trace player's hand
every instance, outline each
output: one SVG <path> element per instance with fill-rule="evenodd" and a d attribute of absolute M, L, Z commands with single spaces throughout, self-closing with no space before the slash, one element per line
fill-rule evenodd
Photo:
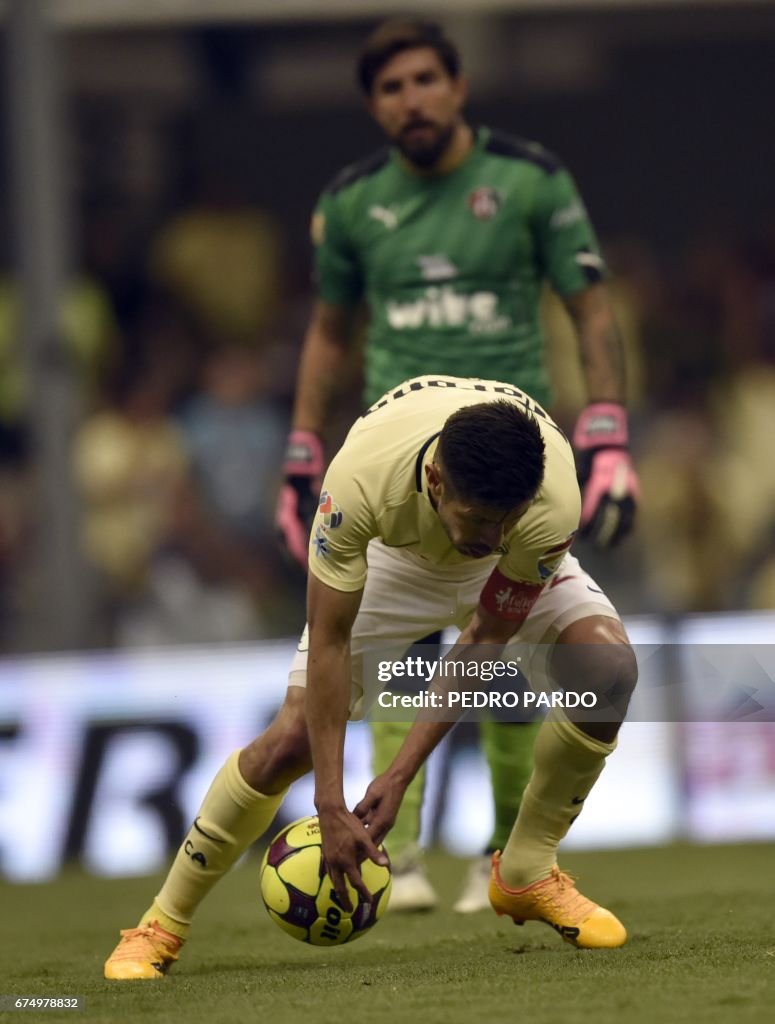
<path fill-rule="evenodd" d="M 275 517 L 275 523 L 292 558 L 303 568 L 307 569 L 309 531 L 317 508 L 324 467 L 324 454 L 320 438 L 311 431 L 293 430 L 289 436 L 283 470 L 285 479 L 280 491 Z"/>
<path fill-rule="evenodd" d="M 354 813 L 368 829 L 369 834 L 376 845 L 380 845 L 395 822 L 406 787 L 384 773 L 371 782 L 363 798 L 354 809 Z"/>
<path fill-rule="evenodd" d="M 590 539 L 599 548 L 611 548 L 630 532 L 635 518 L 636 505 L 640 495 L 639 483 L 628 450 L 628 433 L 626 409 L 617 403 L 600 402 L 589 405 L 579 416 L 573 435 L 579 482 L 582 489 L 582 507 L 579 536 Z"/>
<path fill-rule="evenodd" d="M 360 865 L 364 860 L 369 859 L 382 866 L 389 866 L 389 860 L 386 854 L 378 849 L 371 836 L 360 820 L 344 807 L 335 811 L 319 810 L 322 849 L 326 867 L 342 907 L 346 912 L 352 912 L 353 908 L 346 882 L 360 894 L 365 901 L 370 901 L 372 897 L 361 876 Z"/>

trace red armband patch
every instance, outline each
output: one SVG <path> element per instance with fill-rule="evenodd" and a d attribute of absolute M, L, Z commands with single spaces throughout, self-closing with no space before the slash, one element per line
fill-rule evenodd
<path fill-rule="evenodd" d="M 504 575 L 496 568 L 491 574 L 480 595 L 480 600 L 484 608 L 491 614 L 501 619 L 511 622 L 525 620 L 543 589 L 543 584 L 521 582 L 510 579 Z"/>

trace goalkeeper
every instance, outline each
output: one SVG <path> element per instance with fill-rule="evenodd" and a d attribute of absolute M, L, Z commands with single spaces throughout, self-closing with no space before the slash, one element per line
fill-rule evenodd
<path fill-rule="evenodd" d="M 562 298 L 575 326 L 589 403 L 579 418 L 573 438 L 583 491 L 581 533 L 601 547 L 613 546 L 630 530 L 638 488 L 628 452 L 622 349 L 613 318 L 595 234 L 573 180 L 560 162 L 540 145 L 468 125 L 462 113 L 468 90 L 456 48 L 434 23 L 394 19 L 379 26 L 365 42 L 356 70 L 369 112 L 385 134 L 390 146 L 341 172 L 322 195 L 312 220 L 319 294 L 305 338 L 277 521 L 290 553 L 306 568 L 309 528 L 324 467 L 322 434 L 351 341 L 356 312 L 364 300 L 370 316 L 365 354 L 365 406 L 405 379 L 427 372 L 518 381 L 543 405 L 551 404 L 539 319 L 540 294 L 546 280 Z M 529 777 L 535 726 L 491 721 L 480 726 L 491 775 L 496 825 L 487 853 L 504 847 Z M 399 909 L 427 909 L 437 898 L 424 872 L 417 845 L 424 779 L 421 771 L 406 795 L 390 839 L 395 871 L 392 906 Z M 410 726 L 406 723 L 374 723 L 374 769 L 379 774 L 390 764 Z M 455 909 L 465 913 L 486 907 L 490 857 L 476 861 Z"/>

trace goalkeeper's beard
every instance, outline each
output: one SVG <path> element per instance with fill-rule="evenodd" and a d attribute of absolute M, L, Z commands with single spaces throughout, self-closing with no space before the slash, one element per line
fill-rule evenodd
<path fill-rule="evenodd" d="M 455 131 L 455 124 L 438 129 L 436 136 L 427 141 L 414 141 L 405 139 L 402 134 L 397 140 L 397 146 L 404 158 L 419 169 L 424 170 L 431 168 L 439 161 L 450 145 Z"/>

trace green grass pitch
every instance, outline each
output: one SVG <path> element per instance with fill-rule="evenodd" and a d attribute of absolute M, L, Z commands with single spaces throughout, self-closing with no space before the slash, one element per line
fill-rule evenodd
<path fill-rule="evenodd" d="M 116 941 L 119 927 L 131 927 L 158 887 L 158 879 L 98 880 L 72 871 L 50 885 L 0 886 L 0 993 L 7 995 L 81 995 L 86 1010 L 7 1013 L 5 1019 L 50 1021 L 64 1012 L 84 1022 L 148 1021 L 223 1024 L 255 1020 L 265 1024 L 477 1024 L 482 1021 L 536 1024 L 678 1024 L 734 1024 L 772 1019 L 775 992 L 775 849 L 765 846 L 685 847 L 566 855 L 562 867 L 581 877 L 580 889 L 616 912 L 627 925 L 631 940 L 621 951 L 575 951 L 543 924 L 520 926 L 486 912 L 463 918 L 446 909 L 422 916 L 388 915 L 363 940 L 335 949 L 315 949 L 293 941 L 269 922 L 258 893 L 258 860 L 253 858 L 224 880 L 203 905 L 190 941 L 169 977 L 159 982 L 114 983 L 102 980 L 102 963 Z M 465 869 L 465 863 L 442 854 L 430 857 L 431 871 L 448 908 Z"/>

